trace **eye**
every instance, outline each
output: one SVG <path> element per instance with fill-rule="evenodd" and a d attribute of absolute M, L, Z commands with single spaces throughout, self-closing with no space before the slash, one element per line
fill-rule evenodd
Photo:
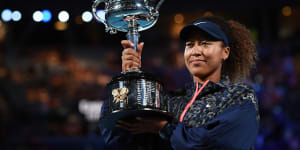
<path fill-rule="evenodd" d="M 193 47 L 194 43 L 192 42 L 186 42 L 186 47 Z"/>
<path fill-rule="evenodd" d="M 202 41 L 200 44 L 204 46 L 205 46 L 212 44 L 206 41 Z"/>

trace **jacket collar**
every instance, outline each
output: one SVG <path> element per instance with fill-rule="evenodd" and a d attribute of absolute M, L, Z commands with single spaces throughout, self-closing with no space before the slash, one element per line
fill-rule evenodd
<path fill-rule="evenodd" d="M 223 88 L 228 87 L 228 86 L 231 82 L 228 76 L 222 76 L 220 81 L 216 83 L 213 84 L 217 84 L 216 85 Z"/>
<path fill-rule="evenodd" d="M 201 93 L 202 94 L 210 91 L 213 90 L 221 88 L 226 88 L 230 84 L 230 80 L 228 76 L 222 76 L 220 81 L 216 83 L 211 81 L 209 81 L 209 82 L 206 86 Z M 196 87 L 196 83 L 194 82 L 190 82 L 185 85 L 185 87 L 187 91 L 186 95 L 192 95 L 195 91 Z M 202 85 L 202 83 L 198 83 L 199 87 L 203 86 Z"/>

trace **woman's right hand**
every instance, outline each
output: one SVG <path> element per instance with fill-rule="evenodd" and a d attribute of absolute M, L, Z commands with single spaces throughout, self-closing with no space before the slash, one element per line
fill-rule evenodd
<path fill-rule="evenodd" d="M 137 51 L 136 51 L 131 47 L 134 47 L 133 43 L 128 40 L 122 40 L 121 43 L 124 49 L 122 53 L 122 72 L 128 71 L 131 68 L 140 68 L 141 66 L 141 55 L 144 44 L 143 42 L 139 43 L 137 47 Z"/>

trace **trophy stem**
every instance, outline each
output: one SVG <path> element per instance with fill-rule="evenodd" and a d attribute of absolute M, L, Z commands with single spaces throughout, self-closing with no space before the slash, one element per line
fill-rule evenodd
<path fill-rule="evenodd" d="M 128 40 L 132 42 L 134 45 L 133 49 L 137 51 L 137 47 L 139 40 L 138 25 L 138 24 L 136 19 L 132 19 L 128 21 L 128 25 L 129 29 L 127 35 L 126 35 Z"/>
<path fill-rule="evenodd" d="M 140 36 L 138 32 L 138 24 L 136 19 L 134 19 L 136 17 L 133 17 L 133 19 L 131 19 L 128 21 L 128 28 L 129 26 L 128 30 L 129 29 L 126 35 L 128 40 L 132 42 L 134 45 L 133 49 L 136 51 L 137 51 L 137 47 L 139 40 L 139 36 Z M 132 66 L 129 70 L 129 72 L 138 72 L 139 70 L 139 68 L 133 67 Z"/>

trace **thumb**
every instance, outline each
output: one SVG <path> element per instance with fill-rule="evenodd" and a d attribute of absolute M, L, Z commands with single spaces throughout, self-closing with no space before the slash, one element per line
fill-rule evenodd
<path fill-rule="evenodd" d="M 141 56 L 144 44 L 144 42 L 142 42 L 138 44 L 137 47 L 137 51 L 140 56 Z"/>
<path fill-rule="evenodd" d="M 129 48 L 130 48 L 134 47 L 133 43 L 131 41 L 127 40 L 123 40 L 122 39 L 121 44 L 124 49 Z"/>

